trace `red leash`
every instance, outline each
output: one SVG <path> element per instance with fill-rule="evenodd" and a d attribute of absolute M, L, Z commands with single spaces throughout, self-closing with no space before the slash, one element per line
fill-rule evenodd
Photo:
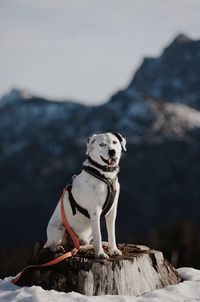
<path fill-rule="evenodd" d="M 75 248 L 68 252 L 54 259 L 42 264 L 35 265 L 31 265 L 27 266 L 13 279 L 10 281 L 14 284 L 16 284 L 19 280 L 24 272 L 25 271 L 30 268 L 38 268 L 52 266 L 70 257 L 75 256 L 80 248 L 79 240 L 70 226 L 67 220 L 64 209 L 64 196 L 67 190 L 67 188 L 64 188 L 61 198 L 60 203 L 60 214 L 63 222 L 73 242 Z"/>
<path fill-rule="evenodd" d="M 80 244 L 78 239 L 74 232 L 70 226 L 67 220 L 64 209 L 64 196 L 67 190 L 67 188 L 64 188 L 61 198 L 60 205 L 60 212 L 62 220 L 66 228 L 66 229 L 70 236 L 73 242 L 75 248 L 78 250 L 80 249 Z"/>

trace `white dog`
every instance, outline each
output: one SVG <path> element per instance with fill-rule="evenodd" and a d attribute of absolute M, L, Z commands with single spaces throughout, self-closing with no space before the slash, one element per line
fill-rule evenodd
<path fill-rule="evenodd" d="M 100 222 L 100 218 L 105 216 L 108 235 L 109 251 L 110 255 L 122 255 L 121 251 L 116 247 L 115 230 L 115 223 L 120 186 L 117 177 L 119 170 L 119 163 L 122 151 L 126 151 L 126 140 L 120 133 L 104 133 L 102 134 L 95 134 L 88 139 L 87 148 L 87 159 L 83 164 L 82 172 L 74 177 L 71 188 L 66 191 L 64 197 L 64 206 L 65 214 L 69 224 L 77 236 L 81 245 L 87 246 L 93 240 L 96 257 L 105 258 L 109 258 L 102 248 Z M 47 241 L 45 246 L 54 249 L 62 245 L 65 237 L 66 229 L 60 215 L 60 205 L 58 204 L 49 222 L 47 229 Z"/>

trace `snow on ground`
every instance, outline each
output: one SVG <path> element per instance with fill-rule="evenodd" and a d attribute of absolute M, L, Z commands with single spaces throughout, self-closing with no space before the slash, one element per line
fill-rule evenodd
<path fill-rule="evenodd" d="M 40 286 L 24 287 L 21 288 L 10 283 L 11 277 L 5 278 L 4 280 L 0 280 L 0 302 L 52 302 L 56 301 L 63 302 L 96 302 L 200 302 L 200 271 L 192 268 L 179 268 L 178 271 L 184 281 L 177 285 L 169 286 L 163 289 L 157 290 L 152 291 L 152 292 L 139 297 L 125 296 L 98 296 L 92 297 L 84 296 L 80 294 L 73 292 L 69 293 L 57 292 L 53 290 L 49 291 L 43 290 Z"/>

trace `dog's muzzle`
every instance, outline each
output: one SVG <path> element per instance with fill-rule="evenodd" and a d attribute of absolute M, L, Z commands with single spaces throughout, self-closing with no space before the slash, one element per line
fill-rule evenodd
<path fill-rule="evenodd" d="M 112 166 L 116 165 L 117 161 L 117 158 L 113 156 L 111 156 L 107 159 L 106 159 L 101 156 L 101 158 L 107 165 Z"/>

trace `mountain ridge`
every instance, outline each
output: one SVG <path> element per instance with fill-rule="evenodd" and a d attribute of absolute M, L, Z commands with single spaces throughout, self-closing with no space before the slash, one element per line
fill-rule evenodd
<path fill-rule="evenodd" d="M 176 101 L 182 102 L 197 109 L 200 109 L 200 49 L 200 40 L 193 40 L 184 35 L 180 35 L 174 39 L 170 45 L 166 47 L 160 57 L 156 58 L 145 58 L 138 70 L 133 77 L 128 87 L 129 90 L 136 90 L 146 96 L 171 101 L 171 102 Z"/>

